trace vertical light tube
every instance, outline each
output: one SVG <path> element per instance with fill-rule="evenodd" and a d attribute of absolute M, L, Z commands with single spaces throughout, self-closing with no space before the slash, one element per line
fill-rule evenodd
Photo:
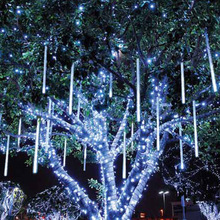
<path fill-rule="evenodd" d="M 157 128 L 157 149 L 159 152 L 160 148 L 160 124 L 159 120 L 160 122 L 159 107 L 159 97 L 157 97 L 156 102 L 156 114 Z"/>
<path fill-rule="evenodd" d="M 215 76 L 213 64 L 212 58 L 210 50 L 209 40 L 207 31 L 205 31 L 206 44 L 207 48 L 208 57 L 210 66 L 211 76 L 213 88 L 214 92 L 217 92 L 217 86 Z"/>
<path fill-rule="evenodd" d="M 194 128 L 194 137 L 195 151 L 195 157 L 198 157 L 198 143 L 197 128 L 196 113 L 196 104 L 194 100 L 193 101 L 193 114 Z"/>
<path fill-rule="evenodd" d="M 45 44 L 44 55 L 44 63 L 43 78 L 43 82 L 42 93 L 45 94 L 46 92 L 46 78 L 47 64 L 47 47 Z"/>
<path fill-rule="evenodd" d="M 18 134 L 19 135 L 21 135 L 21 129 L 22 119 L 20 117 L 19 121 Z M 18 148 L 20 148 L 20 139 L 22 138 L 18 137 Z"/>
<path fill-rule="evenodd" d="M 126 179 L 126 131 L 124 131 L 124 136 L 123 140 L 124 138 L 123 143 L 123 163 L 122 178 L 125 179 Z"/>
<path fill-rule="evenodd" d="M 65 137 L 64 146 L 64 150 L 63 163 L 63 167 L 67 166 L 66 165 L 66 156 L 67 144 L 67 140 Z"/>
<path fill-rule="evenodd" d="M 40 123 L 41 119 L 39 118 L 38 117 L 37 122 L 36 134 L 35 143 L 35 150 L 34 154 L 33 169 L 33 173 L 36 174 L 38 170 L 38 155 L 39 141 L 40 125 Z"/>
<path fill-rule="evenodd" d="M 181 90 L 182 100 L 182 104 L 185 104 L 185 86 L 184 71 L 184 64 L 185 63 L 181 62 Z"/>
<path fill-rule="evenodd" d="M 9 152 L 10 139 L 10 135 L 7 135 L 7 143 L 6 152 L 5 161 L 4 174 L 5 178 L 8 174 L 8 166 Z"/>
<path fill-rule="evenodd" d="M 71 73 L 70 82 L 70 86 L 69 101 L 69 115 L 73 114 L 72 113 L 72 109 L 73 95 L 73 87 L 74 73 L 74 62 L 71 67 Z"/>
<path fill-rule="evenodd" d="M 45 149 L 47 153 L 49 145 L 50 133 L 50 119 L 47 119 L 47 123 L 46 136 L 46 149 Z M 52 102 L 50 98 L 49 97 L 48 112 L 49 116 L 51 116 Z"/>
<path fill-rule="evenodd" d="M 184 169 L 184 165 L 183 152 L 183 143 L 181 138 L 179 141 L 180 145 L 180 168 L 183 169 Z M 180 122 L 179 127 L 179 134 L 182 139 L 182 124 Z"/>
<path fill-rule="evenodd" d="M 84 160 L 83 167 L 83 171 L 86 171 L 86 166 L 87 152 L 87 147 L 85 144 L 83 149 L 84 153 L 83 151 L 84 155 Z"/>
<path fill-rule="evenodd" d="M 133 138 L 134 132 L 134 123 L 132 121 L 131 128 L 131 138 Z M 131 150 L 133 151 L 134 144 L 132 140 L 131 145 Z"/>
<path fill-rule="evenodd" d="M 137 68 L 136 72 L 137 70 L 137 122 L 140 122 L 140 62 L 138 57 L 136 61 Z"/>
<path fill-rule="evenodd" d="M 78 97 L 78 101 L 77 114 L 77 120 L 79 120 L 80 116 L 80 108 L 81 104 L 80 101 L 80 97 Z"/>
<path fill-rule="evenodd" d="M 110 77 L 109 86 L 109 98 L 112 98 L 113 93 L 112 88 L 113 78 L 112 73 L 110 73 Z"/>

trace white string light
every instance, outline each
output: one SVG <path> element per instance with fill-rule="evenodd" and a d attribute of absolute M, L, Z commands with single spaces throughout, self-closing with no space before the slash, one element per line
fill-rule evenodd
<path fill-rule="evenodd" d="M 41 120 L 39 117 L 37 120 L 36 134 L 35 141 L 35 149 L 34 154 L 33 169 L 33 173 L 36 174 L 38 170 L 38 155 L 39 141 L 40 125 Z"/>
<path fill-rule="evenodd" d="M 183 152 L 183 143 L 181 137 L 182 139 L 182 126 L 180 122 L 179 127 L 179 133 L 180 137 L 179 141 L 180 145 L 180 168 L 183 169 L 184 169 L 184 165 Z"/>
<path fill-rule="evenodd" d="M 134 133 L 134 124 L 132 120 L 131 129 L 131 139 L 133 137 Z M 134 144 L 132 140 L 131 145 L 131 150 L 133 151 Z"/>
<path fill-rule="evenodd" d="M 47 65 L 47 47 L 45 44 L 44 55 L 44 63 L 43 78 L 43 82 L 42 93 L 45 94 L 46 92 L 46 79 Z"/>
<path fill-rule="evenodd" d="M 109 86 L 109 98 L 112 98 L 113 93 L 112 88 L 113 78 L 112 73 L 110 73 L 110 77 Z"/>
<path fill-rule="evenodd" d="M 160 149 L 160 120 L 159 116 L 160 118 L 159 113 L 159 97 L 157 97 L 156 102 L 156 114 L 157 128 L 157 151 L 161 150 Z"/>
<path fill-rule="evenodd" d="M 19 121 L 18 134 L 19 135 L 21 135 L 21 129 L 22 119 L 20 117 Z M 20 139 L 22 138 L 18 137 L 18 148 L 20 148 Z"/>
<path fill-rule="evenodd" d="M 47 119 L 47 123 L 46 138 L 46 149 L 45 149 L 47 153 L 49 144 L 50 138 L 50 126 L 51 122 L 50 124 L 50 119 Z M 48 112 L 49 116 L 51 116 L 52 104 L 51 98 L 50 100 L 49 98 L 48 108 Z"/>
<path fill-rule="evenodd" d="M 10 138 L 10 135 L 7 135 L 7 143 L 6 152 L 5 161 L 4 174 L 5 178 L 8 174 L 8 167 L 9 153 Z"/>
<path fill-rule="evenodd" d="M 137 68 L 136 72 L 137 70 L 137 122 L 140 122 L 140 113 L 141 115 L 140 110 L 141 112 L 140 107 L 140 62 L 138 57 L 136 61 Z"/>
<path fill-rule="evenodd" d="M 83 171 L 86 171 L 86 166 L 87 152 L 87 147 L 85 144 L 83 148 L 84 158 L 83 167 Z"/>
<path fill-rule="evenodd" d="M 185 104 L 185 87 L 184 72 L 184 64 L 185 63 L 181 62 L 181 90 L 182 100 L 182 104 Z"/>
<path fill-rule="evenodd" d="M 71 115 L 72 114 L 72 110 L 73 98 L 73 87 L 74 73 L 74 62 L 71 67 L 71 73 L 70 82 L 70 86 L 69 101 L 69 114 Z"/>
<path fill-rule="evenodd" d="M 198 157 L 198 141 L 197 132 L 197 128 L 196 113 L 196 104 L 194 100 L 193 101 L 193 114 L 194 128 L 194 137 L 195 151 L 195 157 Z"/>
<path fill-rule="evenodd" d="M 67 140 L 65 137 L 64 146 L 64 150 L 63 163 L 63 167 L 67 166 L 66 165 L 66 156 L 67 144 Z"/>
<path fill-rule="evenodd" d="M 207 51 L 209 60 L 211 75 L 212 83 L 214 92 L 217 92 L 217 86 L 215 76 L 213 64 L 211 53 L 210 48 L 208 35 L 207 31 L 205 31 L 205 35 L 206 41 Z"/>
<path fill-rule="evenodd" d="M 123 146 L 123 163 L 122 178 L 125 179 L 126 179 L 126 131 L 124 131 Z"/>

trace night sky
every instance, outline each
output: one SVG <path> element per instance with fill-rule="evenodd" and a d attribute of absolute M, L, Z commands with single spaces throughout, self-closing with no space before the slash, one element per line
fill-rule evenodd
<path fill-rule="evenodd" d="M 26 167 L 25 160 L 29 158 L 24 154 L 20 154 L 16 157 L 9 157 L 9 163 L 8 178 L 4 177 L 4 162 L 5 160 L 4 155 L 0 154 L 0 181 L 5 181 L 9 180 L 19 184 L 24 192 L 29 198 L 40 192 L 57 184 L 58 184 L 58 180 L 49 168 L 39 166 L 38 174 L 32 174 L 32 167 Z M 149 182 L 149 187 L 144 193 L 142 199 L 136 208 L 136 212 L 146 212 L 148 216 L 159 216 L 159 210 L 163 207 L 163 203 L 162 196 L 157 193 L 161 190 L 169 190 L 170 194 L 166 196 L 166 207 L 167 215 L 171 216 L 171 201 L 177 201 L 176 194 L 173 188 L 165 185 L 160 174 L 156 172 L 152 177 Z M 94 190 L 88 188 L 87 179 L 90 178 L 99 179 L 100 174 L 98 165 L 94 164 L 87 164 L 87 171 L 85 172 L 82 171 L 82 164 L 76 159 L 70 156 L 71 157 L 67 157 L 67 162 L 66 167 L 69 174 L 73 177 L 88 191 L 91 198 L 95 199 L 96 195 L 95 196 Z M 121 178 L 121 159 L 120 157 L 116 163 L 116 167 L 118 168 L 118 174 L 116 180 L 118 184 L 120 184 Z"/>

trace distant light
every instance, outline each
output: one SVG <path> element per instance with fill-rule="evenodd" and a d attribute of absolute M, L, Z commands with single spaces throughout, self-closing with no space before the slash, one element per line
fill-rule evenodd
<path fill-rule="evenodd" d="M 26 35 L 24 35 L 24 38 L 27 39 L 29 37 Z"/>
<path fill-rule="evenodd" d="M 153 3 L 151 3 L 150 6 L 151 9 L 154 9 L 155 8 L 155 4 Z"/>
<path fill-rule="evenodd" d="M 133 6 L 135 7 L 136 10 L 138 7 L 138 5 Z"/>
<path fill-rule="evenodd" d="M 5 33 L 5 29 L 1 29 L 1 33 Z"/>
<path fill-rule="evenodd" d="M 14 56 L 11 54 L 9 54 L 9 57 L 12 58 Z"/>
<path fill-rule="evenodd" d="M 148 64 L 151 64 L 152 63 L 152 59 L 148 58 L 147 61 Z"/>
<path fill-rule="evenodd" d="M 78 19 L 76 22 L 76 25 L 80 25 L 80 21 Z"/>
<path fill-rule="evenodd" d="M 166 15 L 168 14 L 164 13 L 161 15 L 165 18 L 168 16 Z"/>
<path fill-rule="evenodd" d="M 19 9 L 17 9 L 16 13 L 19 14 L 21 14 L 21 10 Z"/>
<path fill-rule="evenodd" d="M 84 7 L 83 6 L 79 6 L 79 10 L 82 11 L 83 11 Z"/>
<path fill-rule="evenodd" d="M 218 57 L 220 55 L 217 53 L 215 53 L 215 57 Z"/>

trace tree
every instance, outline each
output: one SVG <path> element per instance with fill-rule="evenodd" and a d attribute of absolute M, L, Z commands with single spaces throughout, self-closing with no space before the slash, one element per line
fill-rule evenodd
<path fill-rule="evenodd" d="M 219 1 L 176 1 L 171 3 L 163 0 L 157 2 L 147 1 L 113 1 L 109 0 L 95 1 L 24 1 L 10 1 L 1 2 L 1 67 L 2 143 L 2 149 L 5 149 L 5 136 L 21 139 L 20 147 L 10 147 L 11 152 L 25 152 L 34 158 L 34 172 L 37 171 L 37 157 L 40 164 L 49 166 L 57 177 L 65 186 L 71 198 L 80 205 L 85 216 L 89 219 L 130 219 L 152 174 L 157 171 L 160 156 L 166 153 L 171 139 L 179 139 L 193 148 L 193 121 L 192 100 L 196 101 L 198 134 L 207 126 L 211 129 L 204 142 L 199 140 L 200 155 L 206 159 L 210 144 L 215 146 L 216 153 L 220 153 L 216 147 L 219 140 L 216 135 L 219 122 L 219 95 L 216 91 L 215 81 L 219 77 L 213 73 L 213 62 L 215 71 L 219 73 L 219 64 L 218 53 L 213 51 L 219 51 L 219 19 L 218 15 Z M 67 154 L 73 153 L 82 158 L 82 151 L 79 155 L 80 146 L 84 146 L 84 154 L 88 148 L 91 161 L 99 163 L 101 171 L 101 183 L 104 188 L 104 207 L 99 207 L 88 195 L 75 179 L 68 174 L 60 160 L 60 143 L 68 138 Z M 115 161 L 123 154 L 123 176 L 128 175 L 119 186 L 115 184 L 118 170 L 114 168 Z M 181 103 L 181 90 L 180 67 L 185 67 L 186 103 Z M 137 73 L 140 59 L 141 70 L 140 83 L 141 90 L 139 95 L 135 64 L 137 58 Z M 43 62 L 48 86 L 41 94 Z M 75 71 L 74 76 L 73 96 L 69 86 L 70 68 Z M 129 172 L 125 172 L 125 160 L 127 152 L 131 157 Z M 16 135 L 20 117 L 22 117 L 22 132 Z M 48 113 L 47 100 L 53 103 L 52 111 Z M 141 107 L 137 106 L 137 114 L 141 108 L 141 115 L 136 114 L 136 104 L 141 100 Z M 133 123 L 135 133 L 130 136 L 130 127 Z M 180 122 L 184 136 L 178 134 Z M 36 124 L 42 128 L 35 135 Z M 213 89 L 211 85 L 210 67 L 212 71 Z M 123 141 L 123 136 L 127 136 L 126 142 Z M 209 53 L 209 61 L 205 53 Z M 209 50 L 208 39 L 212 53 Z M 110 87 L 113 86 L 113 96 Z M 39 150 L 37 141 L 39 136 Z M 198 159 L 193 156 L 193 161 Z"/>
<path fill-rule="evenodd" d="M 37 218 L 46 216 L 46 219 L 55 219 L 59 220 L 62 216 L 62 218 L 71 219 L 78 219 L 81 215 L 80 211 L 80 207 L 72 204 L 71 200 L 66 194 L 63 188 L 59 186 L 54 186 L 38 194 L 28 202 L 27 209 L 27 214 L 30 216 Z"/>
<path fill-rule="evenodd" d="M 205 217 L 209 220 L 213 220 L 220 219 L 220 214 L 216 205 L 212 203 L 213 204 L 209 204 L 205 202 L 200 202 L 199 205 L 201 211 L 204 216 L 207 216 Z"/>

